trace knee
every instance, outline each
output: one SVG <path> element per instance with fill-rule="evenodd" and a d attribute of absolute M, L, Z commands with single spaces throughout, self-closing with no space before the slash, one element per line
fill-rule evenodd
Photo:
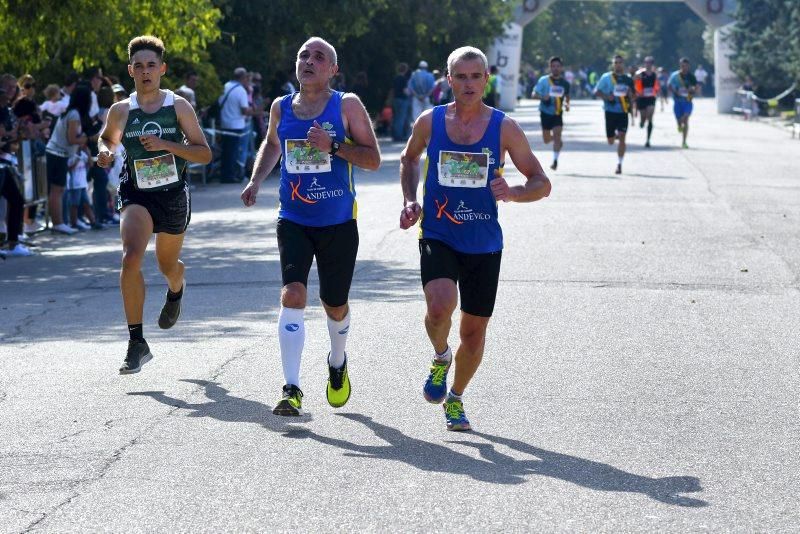
<path fill-rule="evenodd" d="M 449 320 L 454 310 L 454 306 L 444 298 L 436 297 L 435 296 L 428 301 L 427 312 L 428 318 L 435 323 L 440 323 Z"/>
<path fill-rule="evenodd" d="M 166 275 L 172 273 L 177 267 L 179 262 L 176 260 L 172 261 L 168 261 L 161 258 L 157 258 L 158 267 L 161 273 Z"/>
<path fill-rule="evenodd" d="M 462 328 L 460 334 L 462 345 L 471 352 L 479 351 L 483 347 L 485 339 L 485 328 Z"/>
<path fill-rule="evenodd" d="M 144 254 L 144 249 L 140 249 L 131 247 L 126 247 L 123 249 L 122 266 L 123 271 L 131 271 L 129 270 L 140 271 L 143 260 Z"/>
<path fill-rule="evenodd" d="M 615 140 L 614 138 L 608 138 L 607 141 L 609 145 L 613 145 Z"/>
<path fill-rule="evenodd" d="M 296 282 L 284 286 L 281 293 L 281 304 L 283 307 L 299 309 L 305 308 L 306 304 L 306 288 L 300 283 Z"/>

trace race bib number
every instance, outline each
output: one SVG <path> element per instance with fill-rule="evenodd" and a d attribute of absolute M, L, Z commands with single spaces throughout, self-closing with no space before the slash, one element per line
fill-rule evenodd
<path fill-rule="evenodd" d="M 549 96 L 552 97 L 556 98 L 563 97 L 565 92 L 564 87 L 557 85 L 551 85 L 550 88 Z"/>
<path fill-rule="evenodd" d="M 655 91 L 653 87 L 647 87 L 643 88 L 643 96 L 646 97 L 651 97 L 655 96 Z"/>
<path fill-rule="evenodd" d="M 313 173 L 331 172 L 332 168 L 330 155 L 315 148 L 305 139 L 287 139 L 285 142 L 285 148 L 286 166 L 287 172 L 296 174 Z"/>
<path fill-rule="evenodd" d="M 616 84 L 614 87 L 613 95 L 616 97 L 624 97 L 628 95 L 628 86 L 624 84 Z"/>
<path fill-rule="evenodd" d="M 689 95 L 689 92 L 687 88 L 683 87 L 681 87 L 678 92 L 679 96 L 686 97 Z"/>
<path fill-rule="evenodd" d="M 447 187 L 481 188 L 487 186 L 489 165 L 489 155 L 485 153 L 471 153 L 452 151 L 440 151 L 438 168 L 439 174 L 438 180 L 440 185 Z"/>
<path fill-rule="evenodd" d="M 174 155 L 170 153 L 161 156 L 145 159 L 134 160 L 134 170 L 138 189 L 143 190 L 161 188 L 179 182 L 180 177 L 177 171 Z"/>

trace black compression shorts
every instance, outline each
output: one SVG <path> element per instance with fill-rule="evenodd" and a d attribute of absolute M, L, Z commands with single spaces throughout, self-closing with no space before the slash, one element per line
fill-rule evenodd
<path fill-rule="evenodd" d="M 420 239 L 419 244 L 421 259 L 421 276 L 423 288 L 432 280 L 444 278 L 450 279 L 458 284 L 462 311 L 469 314 L 482 317 L 491 317 L 495 303 L 501 262 L 502 251 L 482 254 L 467 254 L 456 251 L 441 241 L 430 239 Z"/>
<path fill-rule="evenodd" d="M 326 305 L 334 307 L 341 306 L 348 302 L 349 292 L 352 281 L 359 242 L 357 223 L 354 219 L 340 224 L 322 227 L 304 226 L 283 218 L 278 220 L 276 228 L 280 258 L 283 285 L 299 282 L 307 287 L 309 271 L 316 256 L 320 287 L 320 298 Z"/>

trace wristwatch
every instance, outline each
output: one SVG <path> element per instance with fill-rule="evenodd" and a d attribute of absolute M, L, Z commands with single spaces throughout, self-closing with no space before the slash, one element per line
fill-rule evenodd
<path fill-rule="evenodd" d="M 331 145 L 331 149 L 330 149 L 329 153 L 331 156 L 335 155 L 340 148 L 340 144 L 339 142 L 334 140 Z"/>

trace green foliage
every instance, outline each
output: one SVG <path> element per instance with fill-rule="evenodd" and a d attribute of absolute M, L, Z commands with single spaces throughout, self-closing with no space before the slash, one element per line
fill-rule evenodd
<path fill-rule="evenodd" d="M 740 3 L 735 15 L 736 23 L 730 37 L 736 53 L 731 59 L 732 69 L 741 76 L 750 75 L 764 91 L 776 93 L 785 89 L 793 82 L 800 82 L 800 2 L 792 0 L 750 0 Z"/>
<path fill-rule="evenodd" d="M 396 63 L 402 60 L 412 65 L 425 58 L 433 67 L 443 65 L 449 52 L 461 45 L 472 44 L 485 49 L 511 17 L 510 3 L 493 0 L 411 0 L 400 2 L 385 0 L 318 0 L 311 5 L 287 0 L 273 0 L 266 6 L 246 0 L 215 0 L 225 17 L 221 25 L 222 39 L 211 46 L 212 60 L 223 77 L 228 77 L 233 68 L 240 66 L 261 72 L 266 83 L 277 74 L 293 76 L 296 51 L 309 36 L 317 35 L 331 42 L 337 48 L 340 70 L 351 83 L 359 71 L 369 72 L 369 87 L 364 99 L 368 109 L 374 113 L 381 107 L 389 91 Z"/>
<path fill-rule="evenodd" d="M 553 55 L 561 55 L 566 65 L 586 65 L 601 71 L 608 69 L 611 56 L 618 53 L 623 55 L 628 63 L 640 63 L 646 55 L 653 55 L 658 65 L 676 69 L 679 57 L 687 55 L 695 64 L 703 61 L 705 24 L 687 7 L 680 3 L 660 3 L 652 4 L 560 1 L 553 4 L 525 28 L 523 40 L 523 63 L 539 69 L 546 64 L 547 58 Z"/>
<path fill-rule="evenodd" d="M 168 53 L 181 54 L 196 60 L 204 47 L 219 36 L 218 21 L 221 13 L 212 6 L 210 0 L 109 0 L 102 2 L 79 0 L 56 2 L 45 0 L 0 0 L 0 36 L 0 55 L 6 68 L 19 72 L 37 72 L 52 64 L 69 64 L 78 70 L 92 64 L 108 64 L 127 60 L 126 46 L 129 39 L 137 35 L 152 34 L 164 38 Z"/>

